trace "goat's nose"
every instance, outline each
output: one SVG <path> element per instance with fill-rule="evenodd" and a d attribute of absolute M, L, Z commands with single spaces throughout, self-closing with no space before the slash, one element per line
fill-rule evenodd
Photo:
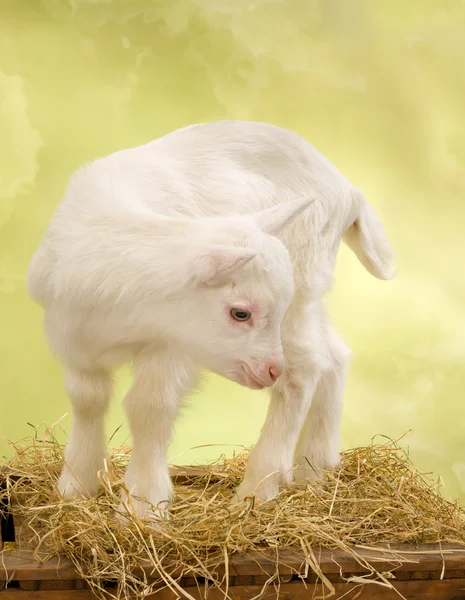
<path fill-rule="evenodd" d="M 274 361 L 269 364 L 269 376 L 273 383 L 279 378 L 282 373 L 282 367 L 278 362 Z"/>

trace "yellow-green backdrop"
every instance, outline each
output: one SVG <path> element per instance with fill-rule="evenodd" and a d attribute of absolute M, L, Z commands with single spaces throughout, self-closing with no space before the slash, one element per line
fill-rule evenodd
<path fill-rule="evenodd" d="M 61 0 L 0 0 L 0 430 L 7 439 L 18 439 L 33 432 L 28 424 L 52 424 L 68 410 L 60 368 L 49 354 L 42 331 L 42 312 L 26 297 L 25 276 L 28 264 L 72 171 L 84 161 L 126 147 L 141 144 L 188 123 L 228 118 L 268 121 L 296 130 L 332 160 L 368 197 L 382 217 L 399 257 L 399 277 L 391 283 L 372 279 L 345 248 L 341 248 L 334 291 L 328 300 L 334 321 L 354 353 L 347 389 L 342 431 L 345 447 L 368 443 L 376 433 L 396 437 L 411 429 L 413 433 L 403 440 L 418 467 L 442 475 L 447 496 L 465 498 L 465 233 L 465 4 L 459 0 Z M 180 418 L 171 448 L 172 457 L 195 445 L 219 444 L 176 456 L 179 463 L 210 459 L 233 448 L 227 444 L 252 444 L 256 440 L 268 404 L 266 395 L 249 391 L 217 377 L 210 377 Z M 120 399 L 128 383 L 128 373 L 123 371 L 108 425 L 109 433 L 124 422 Z M 129 435 L 125 424 L 113 440 L 120 443 Z M 67 431 L 69 415 L 60 424 Z M 4 441 L 1 454 L 9 452 Z"/>

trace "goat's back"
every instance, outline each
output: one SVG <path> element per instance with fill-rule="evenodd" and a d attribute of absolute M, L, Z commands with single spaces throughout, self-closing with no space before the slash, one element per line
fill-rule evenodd
<path fill-rule="evenodd" d="M 53 268 L 53 263 L 71 244 L 85 236 L 93 219 L 111 218 L 117 212 L 131 218 L 131 214 L 148 212 L 169 215 L 183 215 L 193 217 L 250 213 L 302 196 L 315 195 L 318 199 L 303 218 L 299 219 L 283 233 L 282 239 L 292 256 L 297 285 L 311 274 L 312 282 L 306 281 L 313 296 L 319 296 L 330 287 L 336 252 L 342 235 L 354 220 L 351 184 L 327 159 L 296 133 L 269 124 L 239 121 L 220 121 L 189 126 L 175 131 L 145 145 L 120 151 L 94 161 L 79 169 L 70 180 L 64 199 L 56 212 L 32 263 L 34 268 L 29 281 L 44 277 L 43 270 Z"/>

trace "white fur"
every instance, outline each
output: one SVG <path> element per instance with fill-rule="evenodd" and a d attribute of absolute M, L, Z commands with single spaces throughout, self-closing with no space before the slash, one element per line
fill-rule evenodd
<path fill-rule="evenodd" d="M 251 388 L 272 387 L 269 413 L 237 494 L 239 498 L 254 494 L 266 500 L 276 496 L 281 482 L 316 476 L 319 470 L 335 467 L 339 458 L 339 427 L 344 383 L 350 353 L 331 327 L 321 299 L 331 286 L 336 254 L 342 237 L 373 276 L 389 279 L 393 255 L 378 218 L 363 196 L 336 168 L 296 133 L 263 123 L 225 121 L 186 127 L 143 146 L 118 152 L 82 167 L 74 175 L 29 268 L 28 291 L 45 309 L 45 330 L 50 346 L 66 367 L 66 389 L 72 403 L 74 420 L 59 488 L 65 496 L 98 491 L 98 472 L 105 456 L 104 418 L 110 396 L 112 370 L 123 363 L 134 360 L 134 383 L 125 400 L 134 446 L 126 478 L 132 508 L 141 516 L 149 509 L 144 499 L 155 505 L 169 501 L 172 491 L 166 460 L 166 449 L 182 397 L 193 387 L 202 366 Z M 252 310 L 252 321 L 238 323 L 229 316 L 230 307 Z M 285 369 L 275 385 L 273 377 Z"/>

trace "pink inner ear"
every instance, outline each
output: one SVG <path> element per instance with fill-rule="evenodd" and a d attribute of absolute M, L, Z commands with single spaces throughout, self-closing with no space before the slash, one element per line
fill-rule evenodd
<path fill-rule="evenodd" d="M 206 278 L 208 279 L 216 277 L 219 273 L 221 268 L 221 263 L 218 257 L 216 256 L 207 256 L 206 261 L 208 266 L 206 270 Z"/>
<path fill-rule="evenodd" d="M 197 258 L 196 264 L 193 264 L 194 270 L 196 277 L 199 281 L 206 282 L 212 278 L 217 275 L 219 266 L 218 260 L 214 257 L 210 255 L 204 255 Z"/>
<path fill-rule="evenodd" d="M 202 275 L 201 277 L 203 281 L 213 280 L 217 278 L 221 279 L 222 277 L 226 278 L 230 273 L 246 264 L 256 256 L 256 252 L 245 249 L 230 247 L 213 246 L 210 252 L 199 258 L 200 262 Z"/>

